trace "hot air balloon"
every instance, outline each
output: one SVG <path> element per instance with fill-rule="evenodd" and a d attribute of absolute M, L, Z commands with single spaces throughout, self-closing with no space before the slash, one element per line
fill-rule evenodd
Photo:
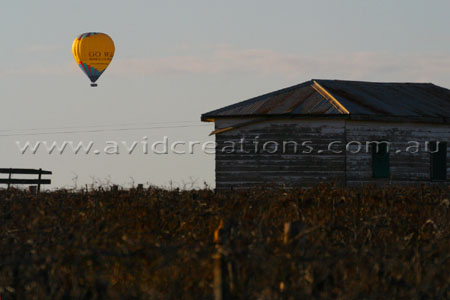
<path fill-rule="evenodd" d="M 114 42 L 107 34 L 96 32 L 90 32 L 79 35 L 74 41 L 72 47 L 72 51 L 76 62 L 82 70 L 89 78 L 91 81 L 91 86 L 96 88 L 97 84 L 95 83 L 109 65 L 114 55 L 115 49 Z"/>

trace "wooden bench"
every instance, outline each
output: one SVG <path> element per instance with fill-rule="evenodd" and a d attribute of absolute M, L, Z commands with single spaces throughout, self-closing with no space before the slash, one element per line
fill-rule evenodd
<path fill-rule="evenodd" d="M 40 192 L 40 188 L 41 184 L 51 184 L 51 179 L 42 179 L 42 175 L 51 175 L 52 173 L 51 171 L 47 171 L 40 169 L 26 169 L 14 168 L 16 169 L 10 168 L 0 168 L 0 174 L 9 174 L 8 178 L 0 178 L 0 184 L 7 184 L 9 191 L 11 184 L 24 184 L 37 185 L 37 192 Z M 12 174 L 29 175 L 38 175 L 38 179 L 24 179 L 12 178 Z"/>

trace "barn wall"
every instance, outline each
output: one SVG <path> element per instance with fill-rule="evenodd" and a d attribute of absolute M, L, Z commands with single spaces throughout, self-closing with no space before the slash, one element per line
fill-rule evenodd
<path fill-rule="evenodd" d="M 391 142 L 390 158 L 390 167 L 391 179 L 389 180 L 372 178 L 372 156 L 370 152 L 364 151 L 354 154 L 347 152 L 347 178 L 349 184 L 372 183 L 377 182 L 384 183 L 388 182 L 409 184 L 421 182 L 430 182 L 431 166 L 431 157 L 430 153 L 424 151 L 425 142 L 435 140 L 447 142 L 447 178 L 450 178 L 450 125 L 446 124 L 393 123 L 354 121 L 346 121 L 347 141 L 360 141 L 365 143 L 367 141 L 387 141 Z M 406 148 L 413 144 L 408 144 L 409 141 L 416 141 L 420 143 L 420 149 L 419 153 L 407 153 Z M 351 150 L 356 151 L 356 143 Z"/>
<path fill-rule="evenodd" d="M 450 179 L 450 124 L 391 123 L 383 122 L 343 120 L 320 118 L 315 119 L 287 120 L 274 120 L 258 123 L 216 135 L 216 188 L 223 189 L 269 184 L 292 186 L 309 186 L 333 180 L 351 185 L 370 183 L 384 183 L 414 184 L 420 182 L 430 182 L 431 159 L 430 154 L 424 151 L 425 142 L 436 140 L 447 142 L 447 178 Z M 391 141 L 390 162 L 391 179 L 372 179 L 372 153 L 366 151 L 366 141 Z M 216 121 L 216 129 L 234 125 L 243 122 L 248 122 L 250 119 L 225 119 Z M 280 144 L 278 151 L 274 153 L 267 153 L 261 149 L 263 144 L 270 141 Z M 416 141 L 420 143 L 420 153 L 409 153 L 404 150 L 409 146 L 408 141 Z M 363 150 L 356 153 L 350 153 L 356 150 L 354 145 L 345 150 L 345 144 L 351 141 L 361 142 Z M 283 152 L 282 143 L 296 141 L 299 148 L 296 153 L 290 145 Z M 314 150 L 311 154 L 301 153 L 303 149 L 308 150 L 300 145 L 306 141 Z M 333 150 L 343 152 L 335 154 L 328 149 L 329 142 L 341 141 L 339 145 L 333 146 Z M 269 146 L 268 151 L 274 151 Z M 256 136 L 258 143 L 255 147 Z M 231 148 L 234 152 L 228 153 Z M 235 147 L 230 147 L 233 142 Z M 246 139 L 241 143 L 242 138 Z"/>
<path fill-rule="evenodd" d="M 216 189 L 222 189 L 244 187 L 267 184 L 291 186 L 310 186 L 323 181 L 337 180 L 344 183 L 345 158 L 343 154 L 327 153 L 326 149 L 330 142 L 338 140 L 344 141 L 344 120 L 316 119 L 303 119 L 301 120 L 276 120 L 268 122 L 259 123 L 216 135 L 217 146 L 216 151 Z M 216 128 L 222 128 L 244 121 L 238 119 L 216 120 Z M 275 141 L 279 144 L 278 151 L 272 154 L 262 150 L 262 146 L 269 141 L 271 146 Z M 310 152 L 309 148 L 301 146 L 302 142 L 307 142 L 307 146 L 314 147 L 314 152 L 310 154 L 302 153 L 304 151 Z M 283 151 L 282 143 L 295 141 L 298 147 L 296 152 L 292 143 L 288 143 Z M 229 154 L 232 142 L 236 143 L 235 152 Z M 270 151 L 275 151 L 273 147 L 265 147 Z M 240 143 L 242 138 L 246 139 L 244 143 Z"/>

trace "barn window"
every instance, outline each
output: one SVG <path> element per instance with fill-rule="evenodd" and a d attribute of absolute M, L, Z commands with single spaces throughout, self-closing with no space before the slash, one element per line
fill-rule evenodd
<path fill-rule="evenodd" d="M 372 148 L 372 163 L 373 177 L 376 178 L 389 178 L 390 176 L 390 166 L 389 157 L 388 144 L 386 143 L 378 143 L 378 145 L 373 145 Z"/>
<path fill-rule="evenodd" d="M 431 180 L 447 180 L 447 143 L 443 142 L 431 142 L 429 149 L 431 153 Z"/>

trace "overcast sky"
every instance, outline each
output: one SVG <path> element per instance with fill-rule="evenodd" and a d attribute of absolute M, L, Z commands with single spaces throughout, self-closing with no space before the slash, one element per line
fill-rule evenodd
<path fill-rule="evenodd" d="M 104 150 L 106 141 L 152 143 L 167 136 L 170 142 L 178 140 L 205 142 L 215 140 L 208 136 L 214 125 L 199 122 L 202 113 L 258 95 L 316 78 L 386 81 L 430 82 L 450 88 L 450 1 L 444 1 L 207 1 L 18 1 L 3 2 L 0 11 L 0 31 L 2 38 L 0 49 L 0 167 L 42 168 L 54 171 L 52 188 L 96 183 L 129 185 L 133 182 L 181 186 L 192 183 L 201 186 L 205 181 L 214 187 L 214 156 L 197 149 L 194 154 L 185 155 L 144 153 L 140 145 L 131 156 L 124 151 L 119 154 L 74 154 L 68 151 L 61 155 L 40 150 L 35 154 L 21 154 L 16 143 L 43 141 L 94 142 L 94 150 Z M 90 88 L 88 79 L 75 64 L 71 51 L 72 41 L 78 34 L 92 31 L 105 32 L 113 38 L 116 48 L 114 60 L 98 82 L 99 88 Z"/>

